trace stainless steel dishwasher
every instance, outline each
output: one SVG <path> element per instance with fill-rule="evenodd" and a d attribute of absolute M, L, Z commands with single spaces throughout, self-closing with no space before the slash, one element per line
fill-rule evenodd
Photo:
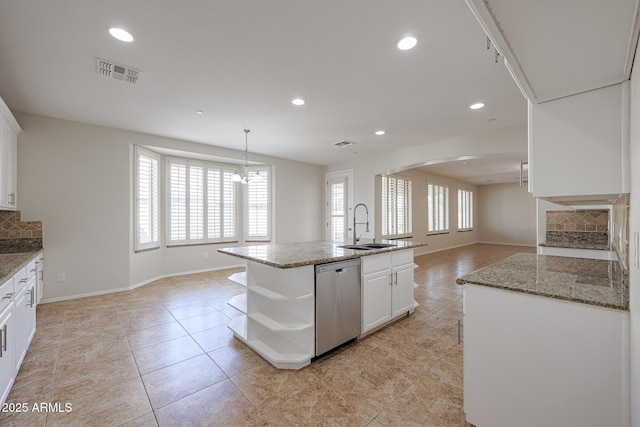
<path fill-rule="evenodd" d="M 328 351 L 355 338 L 359 337 L 361 329 L 361 292 L 360 259 L 316 265 L 315 270 L 315 300 L 316 356 L 322 355 Z"/>

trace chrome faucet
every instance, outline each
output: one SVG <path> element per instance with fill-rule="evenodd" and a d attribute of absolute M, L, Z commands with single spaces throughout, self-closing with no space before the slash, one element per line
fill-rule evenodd
<path fill-rule="evenodd" d="M 369 224 L 368 213 L 368 209 L 366 205 L 362 203 L 360 203 L 355 206 L 354 210 L 353 225 L 353 245 L 357 244 L 358 239 L 357 236 L 356 229 L 358 224 L 366 224 L 366 232 L 369 232 Z M 365 208 L 366 212 L 366 218 L 367 218 L 365 223 L 360 222 L 360 223 L 356 222 L 356 213 L 357 209 L 359 206 L 363 206 Z"/>

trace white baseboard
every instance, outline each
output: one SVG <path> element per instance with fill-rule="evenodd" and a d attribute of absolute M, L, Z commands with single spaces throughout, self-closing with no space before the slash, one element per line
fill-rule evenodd
<path fill-rule="evenodd" d="M 234 268 L 245 267 L 245 264 L 237 264 L 228 266 L 182 272 L 160 275 L 150 279 L 128 286 L 100 291 L 54 298 L 43 299 L 39 304 L 49 303 L 88 297 L 133 290 L 158 280 L 170 277 L 175 277 L 206 272 L 229 269 Z"/>
<path fill-rule="evenodd" d="M 537 244 L 533 244 L 515 243 L 495 242 L 486 242 L 482 241 L 480 242 L 475 242 L 478 243 L 486 244 L 501 245 L 515 246 L 532 247 L 537 247 Z"/>

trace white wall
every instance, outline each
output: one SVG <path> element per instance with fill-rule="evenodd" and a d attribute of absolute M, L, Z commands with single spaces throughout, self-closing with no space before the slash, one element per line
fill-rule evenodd
<path fill-rule="evenodd" d="M 463 138 L 457 138 L 428 143 L 418 146 L 366 158 L 335 163 L 325 167 L 325 172 L 331 172 L 349 169 L 354 169 L 354 181 L 355 203 L 364 203 L 368 206 L 375 206 L 375 176 L 382 173 L 396 173 L 437 161 L 455 160 L 464 156 L 473 157 L 486 157 L 516 153 L 520 155 L 527 152 L 527 125 L 522 125 L 474 135 Z M 375 238 L 376 227 L 370 227 L 370 233 L 363 233 L 362 238 Z M 370 223 L 376 224 L 375 212 L 371 212 Z M 427 246 L 423 251 L 429 251 L 438 245 L 436 241 L 431 247 Z M 392 135 L 388 135 L 389 139 L 389 144 L 393 144 Z"/>
<path fill-rule="evenodd" d="M 25 220 L 43 220 L 43 239 L 46 261 L 44 299 L 51 300 L 102 293 L 135 285 L 161 276 L 190 271 L 205 270 L 240 264 L 239 259 L 216 253 L 219 244 L 154 250 L 138 253 L 133 252 L 132 144 L 170 148 L 202 154 L 242 159 L 242 152 L 182 141 L 28 114 L 15 113 L 23 129 L 18 138 L 18 179 L 19 207 Z M 251 155 L 251 159 L 274 165 L 275 220 L 274 241 L 281 242 L 322 239 L 323 227 L 323 176 L 321 167 L 267 156 Z M 65 273 L 65 282 L 57 282 L 58 273 Z"/>
<path fill-rule="evenodd" d="M 634 264 L 634 260 L 637 256 L 638 248 L 630 248 L 629 253 L 630 301 L 629 305 L 630 315 L 630 358 L 631 364 L 630 369 L 631 403 L 631 422 L 633 427 L 640 427 L 640 377 L 640 270 Z M 640 73 L 636 63 L 631 78 L 631 94 L 630 98 L 631 106 L 630 118 L 631 166 L 630 226 L 629 231 L 630 242 L 634 242 L 634 233 L 640 233 Z M 635 57 L 639 59 L 640 51 L 640 44 Z"/>
<path fill-rule="evenodd" d="M 517 183 L 513 184 L 506 184 L 484 185 L 478 187 L 478 209 L 477 220 L 479 231 L 479 240 L 486 243 L 495 243 L 532 246 L 536 246 L 536 199 L 531 196 L 526 187 L 522 188 Z"/>

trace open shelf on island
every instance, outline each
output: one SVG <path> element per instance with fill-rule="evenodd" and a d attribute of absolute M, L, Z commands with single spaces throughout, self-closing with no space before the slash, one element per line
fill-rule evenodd
<path fill-rule="evenodd" d="M 257 352 L 267 359 L 276 367 L 280 369 L 299 369 L 309 364 L 313 354 L 307 353 L 296 347 L 292 347 L 286 351 L 278 351 L 260 339 L 253 339 L 247 343 Z"/>
<path fill-rule="evenodd" d="M 297 319 L 289 318 L 285 318 L 281 313 L 281 319 L 277 320 L 262 313 L 251 313 L 247 316 L 252 320 L 260 324 L 270 330 L 276 332 L 287 332 L 302 331 L 313 327 L 313 323 L 301 322 Z"/>
<path fill-rule="evenodd" d="M 246 293 L 245 293 L 234 296 L 226 303 L 229 305 L 245 314 L 246 314 L 247 310 L 247 297 Z"/>
<path fill-rule="evenodd" d="M 243 286 L 247 286 L 246 271 L 242 272 L 238 272 L 233 274 L 228 277 L 228 280 L 230 280 Z"/>
<path fill-rule="evenodd" d="M 280 285 L 276 288 L 270 289 L 257 285 L 253 285 L 248 288 L 248 291 L 256 293 L 274 301 L 298 301 L 308 299 L 313 297 L 313 293 L 300 290 L 284 285 Z"/>
<path fill-rule="evenodd" d="M 233 332 L 236 337 L 245 343 L 248 343 L 247 338 L 247 319 L 246 315 L 242 315 L 234 318 L 229 322 L 228 327 Z"/>

